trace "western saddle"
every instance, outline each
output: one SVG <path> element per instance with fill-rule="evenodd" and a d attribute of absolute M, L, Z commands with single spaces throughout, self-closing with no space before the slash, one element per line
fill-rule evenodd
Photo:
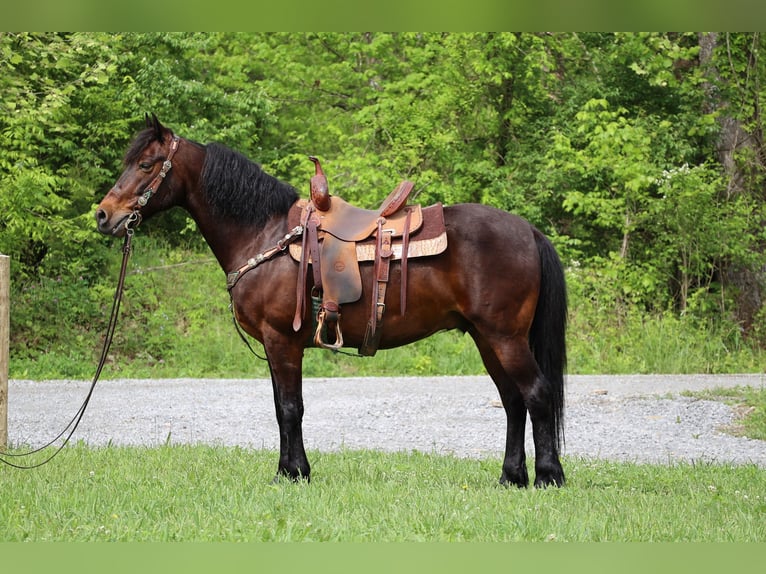
<path fill-rule="evenodd" d="M 414 183 L 405 180 L 395 188 L 376 210 L 368 210 L 353 206 L 339 197 L 330 195 L 327 179 L 317 158 L 310 157 L 316 168 L 310 182 L 310 199 L 297 201 L 290 212 L 288 226 L 298 224 L 303 227 L 302 242 L 290 244 L 290 254 L 300 263 L 296 289 L 297 301 L 293 327 L 296 332 L 301 328 L 306 308 L 306 297 L 309 265 L 314 279 L 310 295 L 316 324 L 313 340 L 314 345 L 336 351 L 344 345 L 341 324 L 341 305 L 358 301 L 362 295 L 362 284 L 359 266 L 361 262 L 372 262 L 371 308 L 363 342 L 359 349 L 359 355 L 375 355 L 380 341 L 382 322 L 386 307 L 385 301 L 391 260 L 401 261 L 400 314 L 404 315 L 406 308 L 407 284 L 407 262 L 409 258 L 437 254 L 446 250 L 446 235 L 441 204 L 422 209 L 420 205 L 406 205 Z"/>

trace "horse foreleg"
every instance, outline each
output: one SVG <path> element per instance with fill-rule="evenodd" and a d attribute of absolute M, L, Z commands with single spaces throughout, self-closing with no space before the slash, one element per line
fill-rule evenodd
<path fill-rule="evenodd" d="M 277 473 L 275 481 L 284 476 L 294 480 L 310 480 L 310 466 L 305 451 L 302 433 L 302 421 L 304 410 L 302 392 L 302 348 L 293 346 L 279 348 L 273 347 L 266 350 L 271 375 L 276 413 L 280 437 L 280 453 Z"/>

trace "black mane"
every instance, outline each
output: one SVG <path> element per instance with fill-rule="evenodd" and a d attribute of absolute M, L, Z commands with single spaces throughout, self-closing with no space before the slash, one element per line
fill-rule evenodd
<path fill-rule="evenodd" d="M 215 215 L 237 223 L 259 226 L 263 226 L 272 215 L 286 214 L 294 202 L 300 198 L 293 187 L 264 172 L 259 165 L 251 161 L 243 155 L 221 144 L 211 143 L 206 145 L 206 155 L 201 174 L 201 187 L 211 209 Z"/>

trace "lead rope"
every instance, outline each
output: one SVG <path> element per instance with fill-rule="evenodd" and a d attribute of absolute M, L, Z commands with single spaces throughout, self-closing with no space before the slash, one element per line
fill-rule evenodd
<path fill-rule="evenodd" d="M 113 338 L 122 297 L 128 262 L 131 251 L 131 244 L 134 231 L 133 226 L 140 222 L 140 214 L 135 210 L 125 223 L 126 233 L 122 250 L 123 256 L 117 287 L 115 291 L 110 318 L 100 359 L 88 392 L 82 404 L 71 420 L 58 435 L 46 444 L 35 449 L 19 453 L 0 452 L 0 462 L 12 467 L 20 469 L 31 469 L 39 467 L 51 461 L 67 445 L 81 421 L 107 359 L 108 354 Z M 34 464 L 18 464 L 5 459 L 8 457 L 18 458 L 27 457 L 40 452 L 49 447 L 65 435 L 64 441 L 55 451 L 42 461 Z"/>

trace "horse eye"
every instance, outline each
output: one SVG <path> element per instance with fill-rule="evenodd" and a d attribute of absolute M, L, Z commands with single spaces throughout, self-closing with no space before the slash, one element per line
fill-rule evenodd
<path fill-rule="evenodd" d="M 153 164 L 147 162 L 143 162 L 138 165 L 141 170 L 147 172 L 152 170 Z"/>

